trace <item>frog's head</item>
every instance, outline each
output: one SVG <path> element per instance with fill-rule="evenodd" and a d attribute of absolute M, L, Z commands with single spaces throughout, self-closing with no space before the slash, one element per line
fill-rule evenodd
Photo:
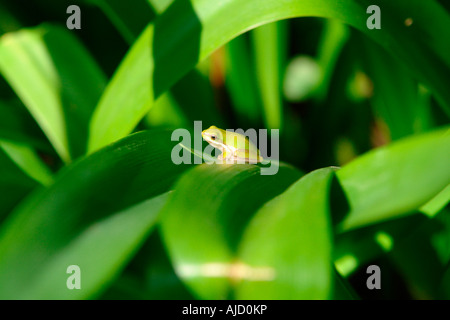
<path fill-rule="evenodd" d="M 202 130 L 202 135 L 203 139 L 212 145 L 217 148 L 219 148 L 224 145 L 223 144 L 223 137 L 222 130 L 214 126 L 211 126 L 211 127 L 203 131 Z"/>

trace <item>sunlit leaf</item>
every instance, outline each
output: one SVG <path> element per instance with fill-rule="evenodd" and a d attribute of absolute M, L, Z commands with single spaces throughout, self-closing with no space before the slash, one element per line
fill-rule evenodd
<path fill-rule="evenodd" d="M 299 171 L 286 166 L 281 166 L 278 173 L 274 175 L 261 175 L 261 169 L 254 165 L 211 165 L 203 164 L 186 173 L 175 186 L 175 190 L 163 211 L 161 221 L 162 235 L 177 273 L 189 287 L 196 297 L 210 299 L 224 299 L 230 294 L 230 285 L 234 278 L 240 276 L 233 273 L 235 269 L 239 269 L 239 264 L 234 264 L 237 247 L 244 228 L 255 211 L 266 201 L 279 194 L 300 175 Z"/>
<path fill-rule="evenodd" d="M 445 188 L 450 180 L 450 167 L 448 163 L 448 156 L 450 152 L 450 135 L 447 127 L 425 134 L 406 138 L 386 147 L 376 149 L 356 159 L 345 166 L 337 174 L 350 204 L 351 211 L 342 223 L 341 230 L 347 230 L 397 217 L 414 212 Z"/>
<path fill-rule="evenodd" d="M 341 3 L 323 0 L 298 1 L 286 0 L 282 3 L 269 0 L 255 0 L 243 2 L 239 0 L 228 1 L 219 6 L 216 2 L 196 0 L 175 2 L 154 23 L 149 25 L 133 46 L 108 86 L 97 107 L 92 120 L 89 150 L 92 151 L 129 133 L 143 117 L 158 97 L 198 63 L 228 41 L 247 30 L 272 21 L 298 16 L 313 16 L 335 18 L 358 29 L 387 49 L 396 57 L 404 61 L 414 75 L 431 89 L 445 109 L 450 110 L 450 93 L 445 84 L 449 82 L 448 67 L 450 63 L 448 56 L 449 46 L 445 41 L 426 42 L 422 43 L 417 41 L 417 33 L 432 38 L 436 34 L 441 34 L 444 39 L 450 32 L 450 17 L 435 1 L 420 2 L 422 1 L 408 2 L 408 10 L 419 15 L 415 21 L 414 30 L 398 26 L 403 22 L 398 17 L 404 17 L 404 1 L 396 1 L 378 0 L 377 3 L 385 6 L 385 12 L 391 12 L 383 15 L 383 29 L 374 31 L 367 28 L 367 7 L 374 3 L 368 0 L 358 1 L 352 0 Z"/>
<path fill-rule="evenodd" d="M 3 35 L 0 42 L 0 71 L 36 120 L 62 159 L 67 162 L 85 152 L 88 130 L 87 124 L 95 105 L 103 90 L 106 80 L 96 63 L 77 39 L 66 29 L 47 25 L 38 28 L 21 30 L 16 32 Z"/>
<path fill-rule="evenodd" d="M 329 204 L 329 189 L 334 170 L 330 168 L 325 168 L 307 174 L 279 196 L 264 205 L 251 220 L 240 245 L 239 257 L 245 270 L 242 283 L 237 286 L 236 295 L 237 299 L 326 299 L 331 297 L 333 280 L 331 264 L 332 241 L 331 230 L 331 219 Z"/>

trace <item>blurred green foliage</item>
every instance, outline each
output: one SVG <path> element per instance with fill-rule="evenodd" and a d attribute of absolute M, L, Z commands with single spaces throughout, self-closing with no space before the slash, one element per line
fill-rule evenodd
<path fill-rule="evenodd" d="M 0 1 L 0 299 L 243 299 L 450 299 L 450 126 L 450 8 L 447 1 L 331 0 L 232 0 L 224 2 L 197 0 L 88 0 L 76 2 L 60 0 Z M 175 165 L 170 158 L 175 144 L 170 135 L 177 128 L 193 129 L 194 121 L 202 121 L 203 129 L 213 125 L 226 129 L 280 129 L 280 169 L 276 175 L 265 176 L 258 165 Z M 381 267 L 382 290 L 368 290 L 366 268 L 373 263 Z M 366 25 L 368 5 L 380 5 L 382 15 L 381 30 L 369 30 Z M 81 30 L 66 29 L 67 7 L 74 3 L 81 8 Z M 82 289 L 67 289 L 68 265 L 80 266 Z"/>

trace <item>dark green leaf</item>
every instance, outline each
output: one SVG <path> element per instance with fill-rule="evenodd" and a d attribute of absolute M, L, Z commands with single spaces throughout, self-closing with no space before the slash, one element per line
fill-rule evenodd
<path fill-rule="evenodd" d="M 82 297 L 88 297 L 108 279 L 100 274 L 106 272 L 111 276 L 121 267 L 129 253 L 134 250 L 138 240 L 152 224 L 155 212 L 146 210 L 160 205 L 160 200 L 152 200 L 148 203 L 110 217 L 111 213 L 123 210 L 131 205 L 154 197 L 168 191 L 179 174 L 186 169 L 187 165 L 174 165 L 171 160 L 171 131 L 149 131 L 132 135 L 75 163 L 59 174 L 54 184 L 33 194 L 11 214 L 0 230 L 0 297 L 10 299 L 26 297 L 29 284 L 34 280 L 39 281 L 40 276 L 51 277 L 45 279 L 56 285 L 60 275 L 56 274 L 51 275 L 47 274 L 47 267 L 55 262 L 55 267 L 84 248 L 97 242 L 94 226 L 99 225 L 102 233 L 98 235 L 108 243 L 115 237 L 117 225 L 131 223 L 129 230 L 123 233 L 123 238 L 117 237 L 116 241 L 125 241 L 126 236 L 128 245 L 119 251 L 108 251 L 111 261 L 117 261 L 107 266 L 100 264 L 96 274 L 87 275 L 88 282 L 98 278 L 98 282 L 84 283 L 93 290 Z M 139 220 L 140 215 L 145 215 L 148 228 L 133 235 L 134 224 L 140 225 Z M 37 285 L 34 298 L 39 298 L 40 287 L 47 295 L 50 289 L 45 287 L 45 282 Z M 103 251 L 105 243 L 98 243 L 97 250 Z M 65 283 L 58 283 L 66 291 Z M 83 256 L 87 261 L 90 256 Z"/>

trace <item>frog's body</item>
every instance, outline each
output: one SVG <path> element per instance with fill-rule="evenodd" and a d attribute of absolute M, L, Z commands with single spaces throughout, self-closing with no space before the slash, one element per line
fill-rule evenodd
<path fill-rule="evenodd" d="M 223 130 L 214 126 L 212 126 L 202 132 L 202 137 L 210 144 L 221 151 L 222 153 L 217 160 L 238 161 L 243 161 L 247 163 L 256 163 L 264 161 L 255 145 L 249 141 L 247 137 L 238 133 Z"/>

